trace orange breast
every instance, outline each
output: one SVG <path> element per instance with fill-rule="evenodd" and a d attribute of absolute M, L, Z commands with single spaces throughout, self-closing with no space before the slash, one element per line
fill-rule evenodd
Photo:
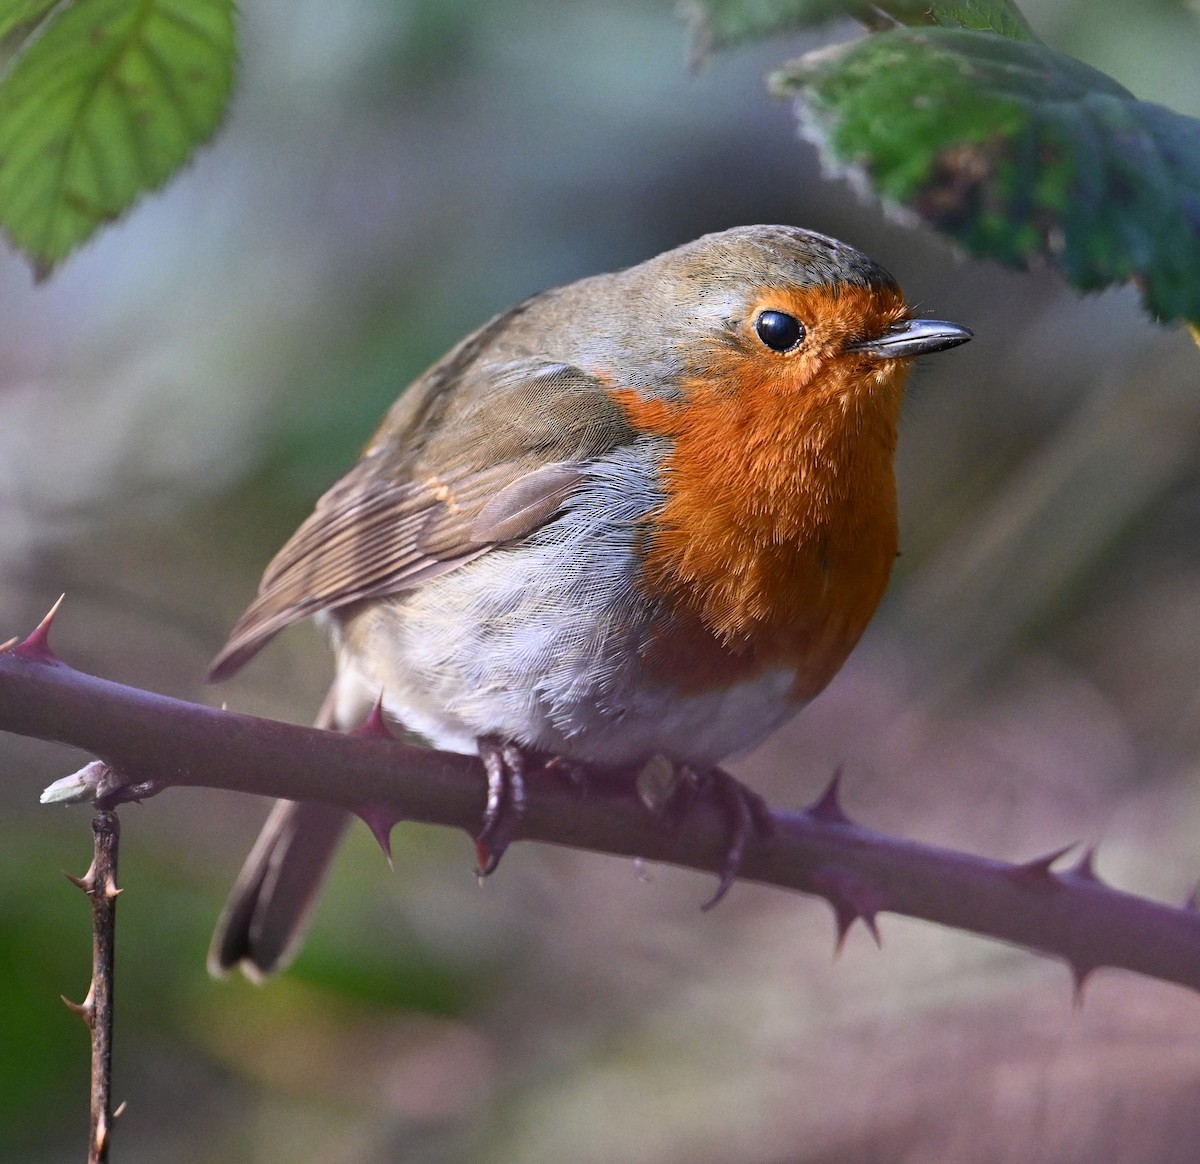
<path fill-rule="evenodd" d="M 671 438 L 672 449 L 662 468 L 666 502 L 651 519 L 644 578 L 649 593 L 668 596 L 671 614 L 659 627 L 646 662 L 682 692 L 726 684 L 778 665 L 795 670 L 792 694 L 799 702 L 813 698 L 840 668 L 871 617 L 885 589 L 898 546 L 893 453 L 907 361 L 875 361 L 839 350 L 848 333 L 884 326 L 904 311 L 898 295 L 863 324 L 879 293 L 843 289 L 838 296 L 812 289 L 790 292 L 784 306 L 812 324 L 805 352 L 786 359 L 750 343 L 713 349 L 679 401 L 645 399 L 628 390 L 616 393 L 633 426 Z M 780 307 L 780 294 L 772 291 L 764 303 Z"/>

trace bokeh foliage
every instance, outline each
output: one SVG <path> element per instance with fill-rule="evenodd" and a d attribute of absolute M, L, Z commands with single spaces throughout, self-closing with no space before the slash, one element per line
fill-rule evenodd
<path fill-rule="evenodd" d="M 232 84 L 235 50 L 233 0 L 92 0 L 56 5 L 40 0 L 6 0 L 0 7 L 0 43 L 8 41 L 13 51 L 0 80 L 0 225 L 43 275 L 100 227 L 124 213 L 140 195 L 161 185 L 213 134 L 223 115 Z"/>
<path fill-rule="evenodd" d="M 865 39 L 803 58 L 773 76 L 774 92 L 795 98 L 803 131 L 817 141 L 833 173 L 852 172 L 889 205 L 942 230 L 972 254 L 1019 266 L 1046 261 L 1083 291 L 1136 280 L 1151 312 L 1163 320 L 1200 317 L 1200 122 L 1137 99 L 1105 75 L 1040 43 L 1011 0 L 938 3 L 898 0 L 876 6 L 859 0 L 694 0 L 685 7 L 697 53 L 752 37 L 853 17 L 879 31 Z M 102 224 L 122 214 L 142 193 L 159 185 L 214 133 L 227 103 L 235 54 L 231 0 L 86 0 L 60 7 L 38 0 L 8 0 L 0 9 L 0 37 L 16 47 L 0 85 L 0 223 L 43 275 Z"/>
<path fill-rule="evenodd" d="M 889 0 L 883 3 L 872 3 L 868 0 L 689 0 L 680 7 L 691 27 L 694 54 L 699 55 L 716 48 L 726 47 L 748 38 L 820 25 L 847 16 L 877 29 L 895 23 L 909 25 L 929 25 L 990 31 L 1020 40 L 1037 40 L 1026 18 L 1011 0 L 968 0 L 958 3 L 924 0 Z"/>
<path fill-rule="evenodd" d="M 332 664 L 316 633 L 299 627 L 234 688 L 203 689 L 198 679 L 274 550 L 346 466 L 401 387 L 475 324 L 535 289 L 638 260 L 708 230 L 751 221 L 794 222 L 846 238 L 890 267 L 923 312 L 971 325 L 977 341 L 915 375 L 900 443 L 904 551 L 887 604 L 838 684 L 738 774 L 780 804 L 802 804 L 844 763 L 852 814 L 898 833 L 1018 859 L 1082 836 L 1100 842 L 1099 869 L 1116 883 L 1181 901 L 1196 873 L 1200 565 L 1195 551 L 1200 405 L 1190 344 L 1141 318 L 1133 291 L 1078 298 L 1060 280 L 957 261 L 928 233 L 903 230 L 828 181 L 758 78 L 787 58 L 775 42 L 748 44 L 690 76 L 665 4 L 562 5 L 548 0 L 249 0 L 241 5 L 239 101 L 215 149 L 36 288 L 19 261 L 6 264 L 0 362 L 0 639 L 27 630 L 64 588 L 69 594 L 56 644 L 64 658 L 114 679 L 282 718 L 311 718 Z M 118 1141 L 122 1161 L 442 1161 L 837 1159 L 1193 1160 L 1200 1140 L 1198 1012 L 1191 997 L 1100 975 L 1076 1012 L 1062 971 L 1018 953 L 885 918 L 881 953 L 860 933 L 833 965 L 825 906 L 743 887 L 713 915 L 696 913 L 709 882 L 652 868 L 645 886 L 625 863 L 519 845 L 484 892 L 475 888 L 467 839 L 399 828 L 395 874 L 357 831 L 298 965 L 266 990 L 206 979 L 202 959 L 213 920 L 263 809 L 244 800 L 179 794 L 124 814 L 117 1091 L 131 1102 Z M 0 861 L 1 1131 L 13 1164 L 76 1160 L 86 1122 L 86 1031 L 57 999 L 86 991 L 87 905 L 57 873 L 87 866 L 87 816 L 37 807 L 37 790 L 82 760 L 5 738 L 5 857 Z M 1198 113 L 1186 14 L 1155 0 L 1130 21 L 1118 5 L 1046 0 L 1028 9 L 1044 39 L 1108 70 L 1134 91 Z M 979 677 L 952 720 L 936 721 L 918 700 L 964 669 Z"/>

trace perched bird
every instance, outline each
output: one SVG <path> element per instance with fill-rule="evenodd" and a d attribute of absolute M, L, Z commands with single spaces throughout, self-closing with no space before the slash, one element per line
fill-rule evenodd
<path fill-rule="evenodd" d="M 484 754 L 491 784 L 489 829 L 495 826 L 507 765 L 533 752 L 603 768 L 635 768 L 659 756 L 702 773 L 757 744 L 819 693 L 843 664 L 884 593 L 898 547 L 894 455 L 903 387 L 914 357 L 963 344 L 972 334 L 954 323 L 915 319 L 892 276 L 868 257 L 838 240 L 794 227 L 761 225 L 716 232 L 622 272 L 592 277 L 527 299 L 470 334 L 401 394 L 355 466 L 328 492 L 267 568 L 258 593 L 211 667 L 212 680 L 235 673 L 281 629 L 311 614 L 326 625 L 337 653 L 337 674 L 320 723 L 345 730 L 360 722 L 381 694 L 385 713 L 438 748 Z M 210 967 L 262 976 L 282 966 L 295 949 L 348 815 L 329 806 L 278 802 L 248 859 L 213 938 Z"/>

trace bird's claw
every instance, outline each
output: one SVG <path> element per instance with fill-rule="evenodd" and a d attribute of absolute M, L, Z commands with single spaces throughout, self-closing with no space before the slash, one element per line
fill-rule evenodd
<path fill-rule="evenodd" d="M 653 813 L 662 819 L 672 834 L 677 834 L 696 805 L 707 800 L 718 810 L 728 830 L 728 842 L 716 890 L 701 908 L 707 911 L 720 902 L 738 878 L 751 838 L 768 838 L 774 831 L 774 822 L 765 800 L 720 768 L 700 769 L 688 764 L 677 764 L 661 756 L 654 756 L 639 772 L 635 783 L 640 801 Z M 478 877 L 483 878 L 494 872 L 523 819 L 526 806 L 526 782 L 533 760 L 518 744 L 495 737 L 483 737 L 478 740 L 479 753 L 487 774 L 487 793 L 482 826 L 475 839 Z M 586 768 L 559 756 L 542 763 L 543 770 L 559 776 L 582 796 L 589 787 Z"/>
<path fill-rule="evenodd" d="M 639 773 L 637 786 L 640 799 L 652 811 L 660 815 L 673 833 L 677 833 L 697 802 L 709 801 L 718 809 L 728 829 L 729 839 L 716 891 L 700 908 L 710 910 L 721 901 L 739 876 L 749 841 L 755 836 L 767 839 L 774 831 L 774 822 L 766 801 L 722 769 L 699 769 L 687 764 L 674 764 L 662 757 L 654 757 Z"/>
<path fill-rule="evenodd" d="M 713 769 L 705 775 L 710 793 L 720 809 L 729 828 L 729 840 L 716 891 L 700 908 L 705 912 L 718 904 L 732 886 L 740 873 L 747 846 L 752 836 L 769 837 L 774 832 L 774 822 L 765 800 L 722 769 Z"/>
<path fill-rule="evenodd" d="M 475 839 L 478 866 L 476 872 L 481 879 L 494 872 L 523 818 L 526 804 L 526 778 L 528 763 L 526 755 L 517 744 L 494 737 L 484 737 L 478 740 L 479 754 L 487 773 L 487 791 L 482 827 Z"/>

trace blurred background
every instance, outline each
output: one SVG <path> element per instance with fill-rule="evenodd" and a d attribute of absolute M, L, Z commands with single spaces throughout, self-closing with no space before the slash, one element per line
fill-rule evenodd
<path fill-rule="evenodd" d="M 971 325 L 976 341 L 917 370 L 904 416 L 899 466 L 904 553 L 881 615 L 828 693 L 734 771 L 781 806 L 800 807 L 844 764 L 846 808 L 866 825 L 1007 860 L 1028 858 L 1073 839 L 1099 844 L 1099 872 L 1125 889 L 1181 902 L 1200 872 L 1200 355 L 1182 330 L 1155 327 L 1129 291 L 1081 299 L 1054 279 L 961 260 L 931 233 L 904 230 L 823 177 L 788 108 L 767 97 L 763 73 L 821 42 L 801 37 L 735 50 L 689 72 L 684 29 L 666 3 L 535 0 L 245 0 L 240 81 L 226 127 L 185 173 L 38 286 L 11 251 L 0 260 L 0 639 L 28 630 L 64 590 L 55 646 L 76 667 L 161 692 L 301 722 L 315 714 L 332 668 L 313 628 L 290 630 L 233 682 L 211 690 L 200 679 L 271 555 L 353 458 L 398 390 L 469 329 L 533 290 L 635 262 L 709 230 L 758 221 L 797 223 L 848 239 L 891 268 L 921 312 Z M 1200 1151 L 1200 997 L 1113 971 L 1098 973 L 1077 1009 L 1065 968 L 1022 951 L 885 915 L 882 952 L 856 930 L 835 963 L 829 907 L 795 895 L 742 885 L 711 915 L 697 910 L 713 886 L 701 875 L 525 844 L 481 890 L 465 837 L 416 825 L 397 828 L 392 873 L 362 828 L 344 854 L 308 945 L 291 973 L 265 987 L 209 981 L 202 964 L 211 925 L 267 805 L 244 797 L 175 791 L 123 813 L 115 1096 L 128 1101 L 113 1160 L 352 1164 L 363 1162 L 1195 1161 Z M 11 1164 L 79 1160 L 87 1126 L 86 1032 L 57 999 L 86 993 L 90 944 L 88 905 L 58 871 L 82 872 L 91 856 L 87 810 L 38 808 L 39 789 L 86 759 L 65 749 L 0 736 L 0 1141 Z M 1200 116 L 1200 20 L 1180 2 L 1147 0 L 1133 21 L 1118 0 L 1029 0 L 1022 7 L 1046 41 L 1111 73 L 1140 96 Z"/>

